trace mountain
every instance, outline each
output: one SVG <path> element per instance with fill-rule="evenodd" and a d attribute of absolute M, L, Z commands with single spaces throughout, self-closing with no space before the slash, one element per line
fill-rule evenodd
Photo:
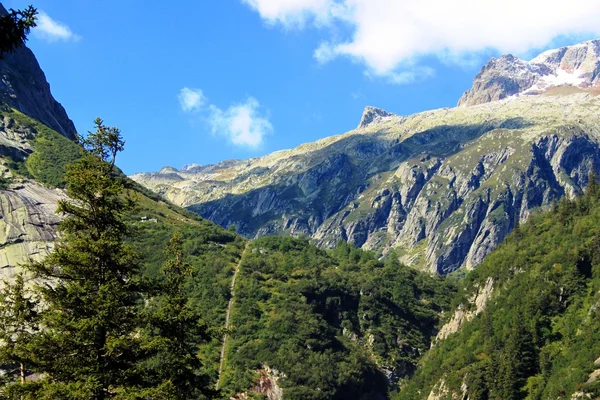
<path fill-rule="evenodd" d="M 509 55 L 490 61 L 475 80 L 474 88 L 465 95 L 457 108 L 428 111 L 409 116 L 398 116 L 373 107 L 367 107 L 357 129 L 342 135 L 334 136 L 255 159 L 226 161 L 215 165 L 189 167 L 181 170 L 167 167 L 158 172 L 134 174 L 131 178 L 146 187 L 224 227 L 234 225 L 239 233 L 249 238 L 278 234 L 311 237 L 320 247 L 331 248 L 341 240 L 385 255 L 393 250 L 403 263 L 443 274 L 462 268 L 473 269 L 517 224 L 525 221 L 541 207 L 545 207 L 564 196 L 573 197 L 586 186 L 589 172 L 600 168 L 599 125 L 600 99 L 596 90 L 599 60 L 598 40 L 541 54 L 529 64 Z M 530 77 L 513 91 L 508 90 L 521 75 Z M 578 86 L 564 86 L 565 82 L 575 82 Z M 569 70 L 569 79 L 559 80 Z M 548 81 L 561 85 L 554 88 Z"/>
<path fill-rule="evenodd" d="M 512 96 L 538 95 L 554 88 L 566 85 L 588 91 L 597 94 L 600 89 L 600 38 L 568 47 L 546 51 L 528 62 L 519 59 L 511 55 L 505 55 L 497 59 L 493 58 L 487 63 L 476 77 L 471 89 L 464 93 L 458 103 L 459 106 L 468 106 L 500 100 Z"/>
<path fill-rule="evenodd" d="M 0 102 L 23 113 L 49 127 L 70 139 L 76 139 L 76 130 L 73 123 L 69 118 L 63 106 L 54 99 L 44 73 L 41 69 L 37 60 L 31 50 L 25 46 L 21 46 L 13 53 L 6 54 L 0 62 Z M 0 16 L 8 15 L 6 9 L 0 3 Z"/>
<path fill-rule="evenodd" d="M 23 45 L 13 53 L 5 54 L 0 64 L 0 182 L 5 190 L 0 190 L 0 269 L 3 277 L 10 277 L 19 271 L 18 265 L 30 258 L 37 260 L 48 254 L 57 235 L 56 228 L 60 219 L 55 213 L 58 200 L 66 198 L 59 188 L 66 163 L 78 158 L 79 148 L 73 141 L 76 136 L 76 130 L 63 107 L 54 99 L 45 76 L 31 50 Z M 5 8 L 0 3 L 0 15 L 7 15 Z M 12 180 L 12 184 L 7 184 L 6 180 Z"/>

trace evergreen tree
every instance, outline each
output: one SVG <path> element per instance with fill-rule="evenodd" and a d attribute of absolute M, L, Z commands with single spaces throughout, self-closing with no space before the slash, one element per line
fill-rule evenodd
<path fill-rule="evenodd" d="M 154 396 L 160 393 L 173 400 L 201 399 L 211 397 L 214 393 L 207 389 L 210 380 L 202 371 L 202 364 L 198 356 L 199 344 L 207 342 L 210 338 L 206 326 L 190 306 L 185 288 L 185 284 L 192 271 L 190 266 L 184 260 L 181 237 L 177 233 L 171 238 L 167 251 L 168 259 L 162 269 L 164 279 L 159 286 L 159 295 L 152 299 L 147 308 L 148 327 L 146 332 L 148 341 L 146 347 L 152 355 L 142 363 L 146 375 L 144 382 L 154 388 L 146 391 Z"/>
<path fill-rule="evenodd" d="M 58 399 L 86 399 L 101 400 L 116 396 L 121 388 L 135 385 L 135 364 L 139 347 L 139 311 L 136 307 L 140 294 L 138 279 L 140 271 L 140 256 L 124 243 L 128 231 L 122 220 L 122 214 L 132 205 L 124 199 L 124 182 L 114 166 L 116 155 L 123 150 L 124 142 L 118 129 L 105 126 L 100 118 L 95 120 L 96 131 L 79 140 L 85 150 L 85 156 L 68 167 L 66 176 L 68 200 L 59 201 L 58 212 L 66 216 L 59 228 L 62 238 L 53 251 L 44 261 L 30 264 L 29 269 L 42 284 L 38 286 L 44 307 L 41 320 L 44 328 L 35 342 L 34 353 L 36 362 L 47 377 L 37 398 Z"/>
<path fill-rule="evenodd" d="M 0 60 L 7 53 L 15 51 L 19 47 L 23 45 L 27 39 L 27 36 L 30 31 L 30 29 L 36 26 L 36 19 L 37 11 L 34 7 L 30 6 L 23 10 L 16 10 L 10 9 L 8 14 L 0 17 Z"/>
<path fill-rule="evenodd" d="M 598 183 L 595 170 L 593 169 L 589 172 L 588 179 L 588 185 L 586 190 L 586 194 L 590 197 L 595 199 L 599 197 L 600 193 L 600 186 Z"/>
<path fill-rule="evenodd" d="M 31 367 L 30 347 L 32 339 L 39 327 L 39 316 L 36 310 L 36 302 L 34 297 L 25 286 L 23 277 L 20 273 L 15 279 L 14 283 L 5 282 L 5 286 L 0 292 L 0 364 L 7 368 L 2 378 L 4 386 L 0 388 L 0 398 L 4 397 L 11 398 L 14 391 L 19 389 L 13 387 L 14 382 L 25 383 L 27 369 Z"/>

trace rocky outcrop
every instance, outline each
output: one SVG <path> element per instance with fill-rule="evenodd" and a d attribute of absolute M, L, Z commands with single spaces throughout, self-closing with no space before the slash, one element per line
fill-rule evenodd
<path fill-rule="evenodd" d="M 0 102 L 8 105 L 33 118 L 71 139 L 76 139 L 76 131 L 73 123 L 69 118 L 63 106 L 54 99 L 51 93 L 49 84 L 34 55 L 26 46 L 22 46 L 13 53 L 6 54 L 0 62 Z M 8 14 L 0 3 L 0 16 Z"/>
<path fill-rule="evenodd" d="M 464 381 L 463 382 L 460 389 L 460 393 L 450 393 L 445 380 L 441 379 L 435 386 L 431 391 L 427 399 L 428 400 L 440 400 L 444 399 L 461 400 L 471 400 L 467 393 L 468 387 Z"/>
<path fill-rule="evenodd" d="M 267 397 L 268 400 L 283 400 L 284 398 L 283 391 L 278 382 L 280 378 L 285 378 L 285 375 L 276 370 L 269 367 L 263 364 L 262 368 L 257 371 L 257 376 L 254 387 L 249 392 L 261 394 Z M 229 399 L 231 400 L 247 400 L 251 398 L 247 392 L 239 393 Z"/>
<path fill-rule="evenodd" d="M 473 296 L 468 299 L 468 308 L 462 305 L 458 306 L 450 320 L 441 328 L 436 337 L 436 341 L 447 338 L 450 335 L 457 332 L 462 327 L 464 323 L 469 321 L 479 314 L 484 311 L 487 303 L 492 296 L 494 285 L 494 279 L 490 276 L 483 287 L 475 287 Z"/>
<path fill-rule="evenodd" d="M 10 116 L 0 116 L 0 157 L 6 157 L 12 160 L 23 160 L 30 154 L 33 152 L 33 147 L 30 141 L 34 136 L 30 130 L 18 124 Z"/>
<path fill-rule="evenodd" d="M 535 95 L 543 93 L 552 88 L 563 86 L 570 86 L 582 89 L 600 88 L 600 39 L 562 48 L 547 51 L 528 62 L 519 59 L 511 55 L 505 55 L 497 59 L 494 58 L 488 62 L 474 80 L 472 88 L 465 92 L 458 103 L 459 107 L 480 104 L 499 100 L 516 95 Z"/>
<path fill-rule="evenodd" d="M 58 201 L 66 198 L 62 191 L 49 189 L 35 182 L 27 181 L 13 184 L 9 190 L 0 190 L 0 276 L 4 279 L 10 279 L 16 274 L 20 272 L 20 265 L 30 260 L 40 260 L 50 252 L 57 237 L 57 226 L 61 218 L 55 213 Z"/>
<path fill-rule="evenodd" d="M 383 122 L 387 118 L 393 117 L 395 115 L 379 108 L 367 106 L 364 111 L 357 129 L 365 128 L 373 124 L 377 124 Z"/>

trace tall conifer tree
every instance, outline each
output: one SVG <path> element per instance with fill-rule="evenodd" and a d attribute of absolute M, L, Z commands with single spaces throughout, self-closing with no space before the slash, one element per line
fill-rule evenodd
<path fill-rule="evenodd" d="M 43 283 L 39 287 L 44 307 L 42 322 L 44 328 L 36 342 L 35 353 L 37 363 L 46 376 L 39 398 L 60 399 L 86 399 L 101 400 L 117 396 L 121 388 L 134 385 L 136 374 L 135 366 L 139 344 L 139 312 L 136 307 L 140 294 L 138 279 L 141 264 L 139 255 L 124 243 L 128 231 L 122 220 L 122 214 L 131 206 L 124 198 L 124 178 L 118 174 L 114 165 L 117 154 L 123 150 L 124 142 L 118 129 L 105 126 L 101 119 L 96 119 L 96 132 L 79 139 L 85 150 L 84 156 L 68 167 L 66 176 L 68 200 L 59 202 L 58 212 L 67 217 L 59 226 L 62 238 L 53 251 L 44 261 L 30 264 L 29 269 Z"/>
<path fill-rule="evenodd" d="M 4 385 L 0 388 L 0 398 L 11 397 L 23 389 L 12 383 L 24 384 L 26 380 L 26 373 L 32 366 L 30 352 L 30 347 L 34 336 L 39 329 L 39 315 L 37 310 L 35 297 L 25 286 L 23 276 L 19 274 L 12 283 L 4 282 L 4 286 L 0 292 L 0 365 L 6 366 L 2 380 Z"/>

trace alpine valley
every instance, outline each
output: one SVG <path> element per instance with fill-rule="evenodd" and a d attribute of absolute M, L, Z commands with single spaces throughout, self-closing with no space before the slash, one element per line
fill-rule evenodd
<path fill-rule="evenodd" d="M 509 55 L 488 61 L 456 107 L 400 116 L 367 106 L 356 130 L 257 158 L 136 174 L 128 178 L 117 172 L 125 187 L 118 195 L 136 205 L 120 215 L 127 229 L 126 244 L 140 254 L 143 278 L 163 280 L 169 240 L 174 234 L 181 239 L 181 256 L 189 270 L 184 276 L 185 315 L 210 332 L 209 339 L 190 342 L 200 363 L 192 375 L 207 378 L 197 398 L 290 400 L 483 399 L 600 399 L 600 191 L 595 174 L 600 168 L 600 39 L 543 53 L 529 62 Z M 28 263 L 45 260 L 63 241 L 64 214 L 56 214 L 57 204 L 70 201 L 68 166 L 85 157 L 86 150 L 64 108 L 53 98 L 49 85 L 33 53 L 24 46 L 0 59 L 0 273 L 4 286 L 13 283 Z M 22 382 L 6 380 L 12 365 L 0 364 L 0 399 L 91 399 L 79 382 L 67 382 L 33 362 L 21 368 Z M 149 362 L 135 363 L 135 370 L 177 375 L 172 353 L 164 352 Z M 117 385 L 102 394 L 104 399 L 184 399 L 179 395 L 160 397 L 142 394 L 147 382 L 138 382 L 140 393 L 130 393 Z M 38 391 L 38 397 L 11 396 L 10 387 L 42 386 L 64 383 L 69 392 Z M 56 363 L 69 363 L 70 351 L 55 354 Z M 141 331 L 125 331 L 126 340 L 137 339 Z M 1 357 L 7 344 L 0 340 Z M 149 300 L 136 305 L 160 304 Z M 0 17 L 8 14 L 0 4 Z"/>

